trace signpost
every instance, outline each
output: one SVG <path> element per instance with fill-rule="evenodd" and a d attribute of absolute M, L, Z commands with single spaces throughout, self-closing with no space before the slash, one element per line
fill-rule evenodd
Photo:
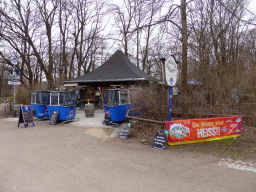
<path fill-rule="evenodd" d="M 21 85 L 21 82 L 9 81 L 8 80 L 8 85 Z"/>
<path fill-rule="evenodd" d="M 169 121 L 173 120 L 172 119 L 172 87 L 176 85 L 178 73 L 177 64 L 175 60 L 174 56 L 169 56 L 165 62 L 165 74 L 167 83 L 169 86 Z"/>
<path fill-rule="evenodd" d="M 8 81 L 8 85 L 13 85 L 14 87 L 14 106 L 16 102 L 16 85 L 21 85 L 20 78 L 19 74 L 18 69 L 17 69 L 14 67 L 11 74 L 12 81 Z M 11 60 L 13 65 L 17 65 L 17 59 L 16 57 L 12 57 L 12 59 Z"/>
<path fill-rule="evenodd" d="M 16 57 L 12 57 L 12 62 L 15 66 L 17 63 L 17 58 Z"/>

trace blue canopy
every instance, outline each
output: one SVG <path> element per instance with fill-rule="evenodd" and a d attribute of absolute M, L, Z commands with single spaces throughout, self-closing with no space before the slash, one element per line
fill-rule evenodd
<path fill-rule="evenodd" d="M 188 79 L 187 84 L 196 85 L 204 85 L 202 83 L 197 81 L 193 79 L 190 80 L 189 81 Z"/>

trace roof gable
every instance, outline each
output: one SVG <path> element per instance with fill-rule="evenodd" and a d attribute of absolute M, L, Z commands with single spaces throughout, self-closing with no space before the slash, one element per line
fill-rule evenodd
<path fill-rule="evenodd" d="M 98 82 L 103 81 L 101 82 L 118 81 L 131 81 L 146 80 L 150 80 L 154 78 L 152 77 L 136 67 L 124 54 L 121 50 L 117 50 L 105 63 L 96 69 L 79 77 L 65 81 L 64 83 L 71 83 L 92 82 Z"/>

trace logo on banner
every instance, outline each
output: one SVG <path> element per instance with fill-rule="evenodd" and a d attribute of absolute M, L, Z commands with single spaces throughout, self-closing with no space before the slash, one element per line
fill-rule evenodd
<path fill-rule="evenodd" d="M 28 106 L 24 106 L 23 109 L 23 111 L 30 111 L 30 107 Z"/>
<path fill-rule="evenodd" d="M 180 138 L 178 139 L 186 137 L 190 134 L 190 129 L 187 127 L 186 127 L 180 123 L 178 124 L 173 123 L 175 124 L 170 125 L 170 135 L 176 138 Z"/>
<path fill-rule="evenodd" d="M 232 124 L 229 126 L 233 128 L 237 127 L 237 124 Z"/>
<path fill-rule="evenodd" d="M 226 127 L 222 127 L 222 132 L 227 132 L 228 130 L 228 128 Z"/>
<path fill-rule="evenodd" d="M 236 120 L 237 124 L 239 122 L 241 122 L 241 118 L 237 118 Z"/>

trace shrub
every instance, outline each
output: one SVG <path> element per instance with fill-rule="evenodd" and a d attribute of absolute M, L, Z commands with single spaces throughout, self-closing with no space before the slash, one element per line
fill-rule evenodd
<path fill-rule="evenodd" d="M 145 116 L 150 119 L 157 120 L 161 121 L 168 120 L 168 114 L 167 93 L 167 88 L 159 84 L 155 83 L 151 83 L 143 86 L 139 86 L 139 92 L 135 92 L 133 93 L 137 95 L 131 95 L 133 105 L 134 109 L 136 107 L 143 107 L 143 114 L 140 115 L 145 117 Z"/>
<path fill-rule="evenodd" d="M 20 91 L 16 92 L 16 104 L 30 105 L 30 93 L 27 91 Z M 10 99 L 11 102 L 14 103 L 14 96 L 11 96 Z"/>

